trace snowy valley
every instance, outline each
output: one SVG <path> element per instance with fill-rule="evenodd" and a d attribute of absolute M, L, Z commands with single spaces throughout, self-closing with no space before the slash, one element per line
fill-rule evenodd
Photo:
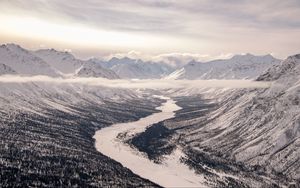
<path fill-rule="evenodd" d="M 27 50 L 15 44 L 0 45 L 0 137 L 0 187 L 161 187 L 299 187 L 300 180 L 300 55 L 291 56 L 282 61 L 269 55 L 259 56 L 249 54 L 236 55 L 229 59 L 216 60 L 203 63 L 192 61 L 185 65 L 171 65 L 166 62 L 148 62 L 137 59 L 123 58 L 113 58 L 107 61 L 96 59 L 80 60 L 68 52 L 63 52 L 52 49 L 44 49 L 35 51 Z M 177 81 L 188 80 L 245 80 L 270 83 L 270 87 L 214 87 L 210 85 L 203 87 L 175 87 L 170 86 Z M 127 87 L 108 87 L 77 82 L 61 82 L 61 79 L 104 78 L 108 82 L 119 84 L 123 79 L 128 81 Z M 46 76 L 59 82 L 33 81 L 20 82 L 13 77 L 28 78 L 37 76 Z M 166 82 L 170 81 L 170 85 L 158 88 L 152 87 L 155 82 L 151 79 L 157 79 Z M 135 83 L 130 79 L 145 79 L 145 88 L 129 85 Z"/>

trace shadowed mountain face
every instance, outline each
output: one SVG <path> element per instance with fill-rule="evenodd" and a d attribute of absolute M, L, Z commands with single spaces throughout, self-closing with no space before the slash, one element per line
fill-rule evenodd
<path fill-rule="evenodd" d="M 10 67 L 4 64 L 0 64 L 0 75 L 10 75 L 18 73 L 15 71 Z"/>

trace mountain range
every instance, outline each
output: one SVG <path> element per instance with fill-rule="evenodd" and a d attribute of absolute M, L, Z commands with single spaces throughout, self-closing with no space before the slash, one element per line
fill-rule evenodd
<path fill-rule="evenodd" d="M 257 56 L 250 54 L 240 55 L 236 55 L 229 59 L 224 59 L 205 62 L 197 62 L 194 60 L 184 65 L 179 63 L 175 64 L 170 64 L 160 61 L 159 62 L 145 61 L 138 59 L 132 59 L 127 57 L 121 58 L 114 57 L 106 61 L 94 58 L 87 60 L 82 60 L 75 57 L 70 52 L 64 52 L 53 49 L 43 49 L 35 51 L 27 50 L 15 44 L 6 44 L 0 46 L 0 64 L 3 64 L 0 68 L 0 74 L 41 75 L 45 75 L 53 77 L 101 77 L 109 79 L 162 79 L 160 78 L 169 79 L 254 79 L 264 71 L 272 66 L 282 62 L 270 55 L 261 56 Z"/>
<path fill-rule="evenodd" d="M 173 97 L 179 97 L 178 103 L 184 105 L 186 110 L 177 113 L 177 117 L 164 124 L 171 132 L 175 131 L 181 145 L 185 147 L 193 160 L 193 164 L 199 160 L 199 166 L 194 168 L 204 168 L 205 164 L 204 160 L 205 156 L 209 156 L 210 164 L 214 161 L 223 160 L 241 163 L 254 169 L 255 173 L 261 172 L 272 174 L 278 178 L 283 175 L 290 181 L 299 180 L 300 168 L 299 161 L 300 151 L 299 147 L 300 129 L 300 55 L 294 55 L 268 69 L 254 80 L 259 81 L 272 81 L 271 87 L 262 89 L 204 89 L 197 90 L 191 89 L 183 89 L 186 91 L 176 91 L 172 93 Z M 183 96 L 200 96 L 196 101 L 189 97 L 185 97 L 188 99 L 180 99 Z M 197 102 L 198 101 L 208 101 L 206 102 Z"/>
<path fill-rule="evenodd" d="M 116 74 L 120 76 L 120 78 L 129 79 L 158 79 L 168 75 L 169 74 L 175 70 L 175 68 L 165 63 L 161 62 L 153 62 L 149 61 L 145 62 L 139 59 L 131 59 L 127 57 L 122 58 L 118 58 L 114 57 L 107 61 L 100 61 L 96 59 L 89 60 L 92 62 L 96 62 L 100 64 L 102 66 L 109 69 L 113 70 Z"/>
<path fill-rule="evenodd" d="M 104 68 L 100 65 L 89 61 L 85 61 L 75 58 L 71 53 L 67 52 L 62 52 L 52 49 L 45 49 L 43 50 L 39 50 L 34 52 L 35 55 L 41 58 L 47 62 L 56 70 L 60 73 L 60 75 L 70 76 L 89 77 L 101 77 L 111 79 L 115 79 L 119 78 L 114 72 L 108 69 Z"/>
<path fill-rule="evenodd" d="M 259 75 L 265 70 L 272 66 L 280 63 L 280 60 L 277 59 L 270 55 L 261 56 L 257 56 L 250 54 L 243 55 L 236 55 L 229 59 L 215 60 L 208 62 L 204 62 L 206 63 L 200 62 L 192 61 L 180 69 L 177 70 L 164 78 L 169 79 L 253 79 Z"/>
<path fill-rule="evenodd" d="M 59 76 L 59 73 L 47 63 L 47 62 L 31 53 L 30 51 L 24 49 L 17 45 L 13 44 L 8 44 L 6 45 L 1 45 L 0 48 L 0 63 L 10 67 L 10 70 L 7 69 L 7 70 L 9 74 L 12 70 L 19 74 L 26 75 L 46 75 L 55 77 Z"/>
<path fill-rule="evenodd" d="M 104 68 L 97 64 L 84 61 L 76 58 L 71 54 L 67 52 L 62 52 L 51 49 L 32 51 L 27 50 L 15 44 L 0 45 L 0 64 L 3 64 L 0 69 L 2 74 L 15 74 L 31 76 L 38 75 L 44 75 L 54 77 L 66 77 L 70 76 L 89 77 L 101 77 L 111 79 L 120 78 L 112 71 Z"/>
<path fill-rule="evenodd" d="M 102 77 L 110 79 L 153 78 L 176 79 L 250 79 L 260 82 L 272 82 L 269 88 L 183 88 L 143 90 L 97 86 L 78 83 L 38 82 L 0 82 L 0 135 L 2 139 L 0 143 L 0 186 L 9 187 L 20 185 L 47 185 L 55 187 L 73 185 L 82 186 L 109 187 L 117 185 L 127 187 L 154 187 L 158 185 L 136 175 L 131 171 L 110 158 L 96 151 L 93 136 L 95 131 L 116 123 L 134 121 L 160 111 L 156 108 L 165 100 L 154 97 L 154 95 L 164 95 L 176 100 L 176 104 L 182 108 L 176 112 L 175 117 L 149 126 L 143 133 L 132 135 L 131 145 L 156 160 L 157 164 L 176 149 L 181 149 L 184 154 L 181 161 L 196 172 L 204 176 L 208 187 L 285 187 L 299 185 L 300 181 L 300 139 L 300 55 L 291 56 L 282 61 L 270 56 L 256 56 L 249 54 L 235 56 L 230 59 L 205 62 L 192 61 L 182 67 L 169 66 L 166 62 L 145 62 L 128 58 L 113 58 L 107 61 L 102 61 L 97 59 L 79 60 L 70 53 L 49 49 L 31 51 L 14 44 L 0 45 L 0 75 L 44 75 L 61 78 L 78 77 Z M 122 138 L 127 132 L 117 136 Z"/>

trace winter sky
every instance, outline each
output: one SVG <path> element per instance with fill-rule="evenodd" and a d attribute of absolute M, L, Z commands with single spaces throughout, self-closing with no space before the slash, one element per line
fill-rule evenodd
<path fill-rule="evenodd" d="M 71 49 L 79 57 L 97 56 L 113 53 L 128 53 L 139 55 L 144 54 L 185 53 L 207 58 L 219 57 L 234 53 L 243 53 L 266 54 L 271 53 L 277 57 L 284 58 L 289 55 L 300 53 L 300 0 L 294 0 L 185 0 L 181 1 L 175 0 L 71 0 L 0 0 L 0 43 L 17 43 L 31 49 L 44 48 Z"/>

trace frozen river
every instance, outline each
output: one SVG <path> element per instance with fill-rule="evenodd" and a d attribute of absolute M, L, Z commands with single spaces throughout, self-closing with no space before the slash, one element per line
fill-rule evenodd
<path fill-rule="evenodd" d="M 145 131 L 148 126 L 173 117 L 175 116 L 175 111 L 182 109 L 177 105 L 176 105 L 174 100 L 164 97 L 160 97 L 167 100 L 167 101 L 157 108 L 162 111 L 153 114 L 134 122 L 115 124 L 109 127 L 100 130 L 96 132 L 94 137 L 96 141 L 95 145 L 97 150 L 103 154 L 119 162 L 124 166 L 128 168 L 136 174 L 142 177 L 158 184 L 164 187 L 204 187 L 203 183 L 204 181 L 203 177 L 195 174 L 193 170 L 190 170 L 187 166 L 180 162 L 180 159 L 183 155 L 180 149 L 176 149 L 172 154 L 166 157 L 162 164 L 157 164 L 151 161 L 141 153 L 128 145 L 123 143 L 118 137 L 118 135 L 126 133 L 128 136 Z"/>

